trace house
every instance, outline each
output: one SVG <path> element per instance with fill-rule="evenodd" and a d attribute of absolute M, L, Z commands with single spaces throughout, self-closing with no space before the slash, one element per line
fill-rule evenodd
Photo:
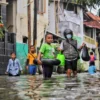
<path fill-rule="evenodd" d="M 81 6 L 76 6 L 76 4 L 71 3 L 67 4 L 67 2 L 63 0 L 62 1 L 58 0 L 49 0 L 51 1 L 49 7 L 49 25 L 48 30 L 51 31 L 52 31 L 52 33 L 60 35 L 58 36 L 63 36 L 63 31 L 67 28 L 72 30 L 74 34 L 74 38 L 76 38 L 80 43 L 81 44 L 83 37 L 84 33 L 83 32 L 83 10 Z"/>
<path fill-rule="evenodd" d="M 6 28 L 7 24 L 7 10 L 8 2 L 5 0 L 0 0 L 0 23 L 3 23 L 4 27 L 2 29 L 0 26 L 0 74 L 4 74 L 5 73 L 9 58 L 10 58 L 10 53 L 14 51 L 15 51 L 16 47 L 15 45 L 16 41 L 16 40 L 15 36 L 16 38 L 16 34 L 12 32 L 13 33 L 6 31 L 7 26 Z M 1 35 L 2 32 L 2 37 Z"/>
<path fill-rule="evenodd" d="M 93 39 L 92 41 L 89 41 L 93 43 L 89 44 L 87 42 L 87 46 L 88 45 L 92 48 L 96 48 L 95 41 L 96 41 L 96 37 L 97 37 L 100 30 L 100 17 L 97 16 L 92 13 L 88 12 L 84 13 L 84 34 L 89 37 Z"/>
<path fill-rule="evenodd" d="M 55 34 L 60 35 L 58 36 L 63 36 L 63 31 L 67 28 L 72 30 L 74 34 L 74 38 L 77 39 L 78 43 L 81 45 L 83 42 L 86 43 L 86 44 L 89 49 L 89 52 L 92 48 L 96 49 L 96 31 L 100 30 L 99 29 L 99 17 L 96 16 L 92 14 L 87 12 L 88 13 L 85 13 L 87 17 L 84 17 L 84 13 L 83 9 L 84 10 L 82 6 L 80 5 L 74 4 L 76 3 L 70 2 L 68 4 L 67 0 L 50 0 L 49 11 L 49 25 L 48 30 Z M 88 63 L 84 62 L 83 64 L 84 64 L 86 71 L 87 69 Z M 97 62 L 96 64 L 98 65 L 98 61 L 95 62 Z M 90 21 L 92 20 L 92 22 L 88 22 Z M 91 25 L 93 26 L 90 26 Z"/>
<path fill-rule="evenodd" d="M 34 0 L 0 0 L 0 7 L 1 11 L 0 13 L 2 17 L 2 19 L 8 31 L 6 32 L 8 33 L 6 37 L 6 44 L 9 41 L 12 43 L 14 41 L 13 45 L 10 45 L 5 48 L 7 49 L 3 48 L 5 50 L 4 53 L 7 53 L 8 57 L 12 51 L 16 51 L 17 57 L 18 59 L 19 57 L 22 67 L 26 66 L 25 65 L 26 58 L 28 51 L 28 43 L 29 37 L 28 39 L 29 32 L 28 28 L 30 28 L 30 37 L 31 43 L 29 44 L 33 44 L 33 32 L 34 16 Z M 37 6 L 38 4 L 37 11 L 37 47 L 39 47 L 41 43 L 41 39 L 44 37 L 44 33 L 45 29 L 48 24 L 48 0 L 37 0 Z M 7 63 L 9 58 L 9 56 L 7 60 L 6 58 L 6 62 L 5 66 L 7 66 Z M 29 19 L 28 12 L 30 12 L 30 17 Z M 28 11 L 28 7 L 30 7 L 30 11 Z M 0 50 L 2 54 L 3 54 L 3 50 Z M 30 19 L 30 24 L 28 24 L 28 22 Z M 5 70 L 5 69 L 3 70 L 2 68 L 4 74 Z M 9 50 L 6 48 L 9 47 Z M 8 41 L 7 40 L 8 38 Z M 14 49 L 11 49 L 12 48 Z"/>
<path fill-rule="evenodd" d="M 85 37 L 84 35 L 84 40 L 86 43 L 89 48 L 90 46 L 90 51 L 92 47 L 94 50 L 95 48 L 95 53 L 97 57 L 98 61 L 97 59 L 96 62 L 97 69 L 100 69 L 99 64 L 99 56 L 98 51 L 97 44 L 96 40 L 98 35 L 100 31 L 100 17 L 97 16 L 90 12 L 86 12 L 85 14 L 84 12 L 84 31 Z"/>

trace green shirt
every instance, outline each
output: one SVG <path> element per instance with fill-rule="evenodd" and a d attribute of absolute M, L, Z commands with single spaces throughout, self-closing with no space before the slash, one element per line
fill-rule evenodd
<path fill-rule="evenodd" d="M 55 57 L 54 54 L 55 51 L 53 47 L 52 46 L 52 45 L 45 43 L 43 44 L 42 45 L 40 49 L 40 51 L 43 55 L 43 58 L 52 59 Z"/>

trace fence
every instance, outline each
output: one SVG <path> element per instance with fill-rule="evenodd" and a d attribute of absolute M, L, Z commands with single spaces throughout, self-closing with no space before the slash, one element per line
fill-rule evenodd
<path fill-rule="evenodd" d="M 11 52 L 15 51 L 14 52 L 16 51 L 16 34 L 15 33 L 11 33 L 5 32 L 4 35 L 5 36 L 0 39 L 0 75 L 3 74 L 5 74 L 6 69 L 8 61 L 10 57 Z"/>
<path fill-rule="evenodd" d="M 96 40 L 94 40 L 94 39 L 84 35 L 84 38 L 83 39 L 85 43 L 86 43 L 88 47 L 93 48 L 91 47 L 95 48 L 97 44 L 96 45 Z"/>

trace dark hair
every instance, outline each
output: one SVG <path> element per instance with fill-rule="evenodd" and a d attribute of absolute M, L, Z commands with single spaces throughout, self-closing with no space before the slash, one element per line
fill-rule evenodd
<path fill-rule="evenodd" d="M 93 55 L 93 52 L 90 52 L 90 55 Z"/>
<path fill-rule="evenodd" d="M 16 56 L 16 53 L 15 52 L 11 52 L 11 54 L 9 55 L 15 54 Z"/>
<path fill-rule="evenodd" d="M 96 62 L 92 61 L 90 62 L 90 66 L 95 65 L 95 63 Z"/>
<path fill-rule="evenodd" d="M 35 47 L 34 45 L 31 45 L 30 48 L 32 47 L 36 48 Z"/>
<path fill-rule="evenodd" d="M 53 35 L 49 32 L 47 32 L 45 36 L 45 38 L 49 35 Z"/>

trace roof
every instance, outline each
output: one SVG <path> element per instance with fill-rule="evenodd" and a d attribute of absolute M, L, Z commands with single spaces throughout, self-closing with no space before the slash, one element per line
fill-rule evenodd
<path fill-rule="evenodd" d="M 53 38 L 57 38 L 63 40 L 64 38 L 64 37 L 57 35 L 57 34 L 47 30 L 46 32 L 47 33 L 45 34 L 50 33 L 55 37 Z"/>
<path fill-rule="evenodd" d="M 100 21 L 100 17 L 95 15 L 94 14 L 90 12 L 86 12 L 86 13 L 91 19 L 96 21 Z"/>
<path fill-rule="evenodd" d="M 84 21 L 84 25 L 88 26 L 88 27 L 100 29 L 100 17 L 95 15 L 90 12 L 86 12 L 85 14 L 87 18 L 87 19 L 88 20 Z"/>
<path fill-rule="evenodd" d="M 89 27 L 94 28 L 100 29 L 100 23 L 96 21 L 85 21 L 84 24 L 85 25 Z"/>

